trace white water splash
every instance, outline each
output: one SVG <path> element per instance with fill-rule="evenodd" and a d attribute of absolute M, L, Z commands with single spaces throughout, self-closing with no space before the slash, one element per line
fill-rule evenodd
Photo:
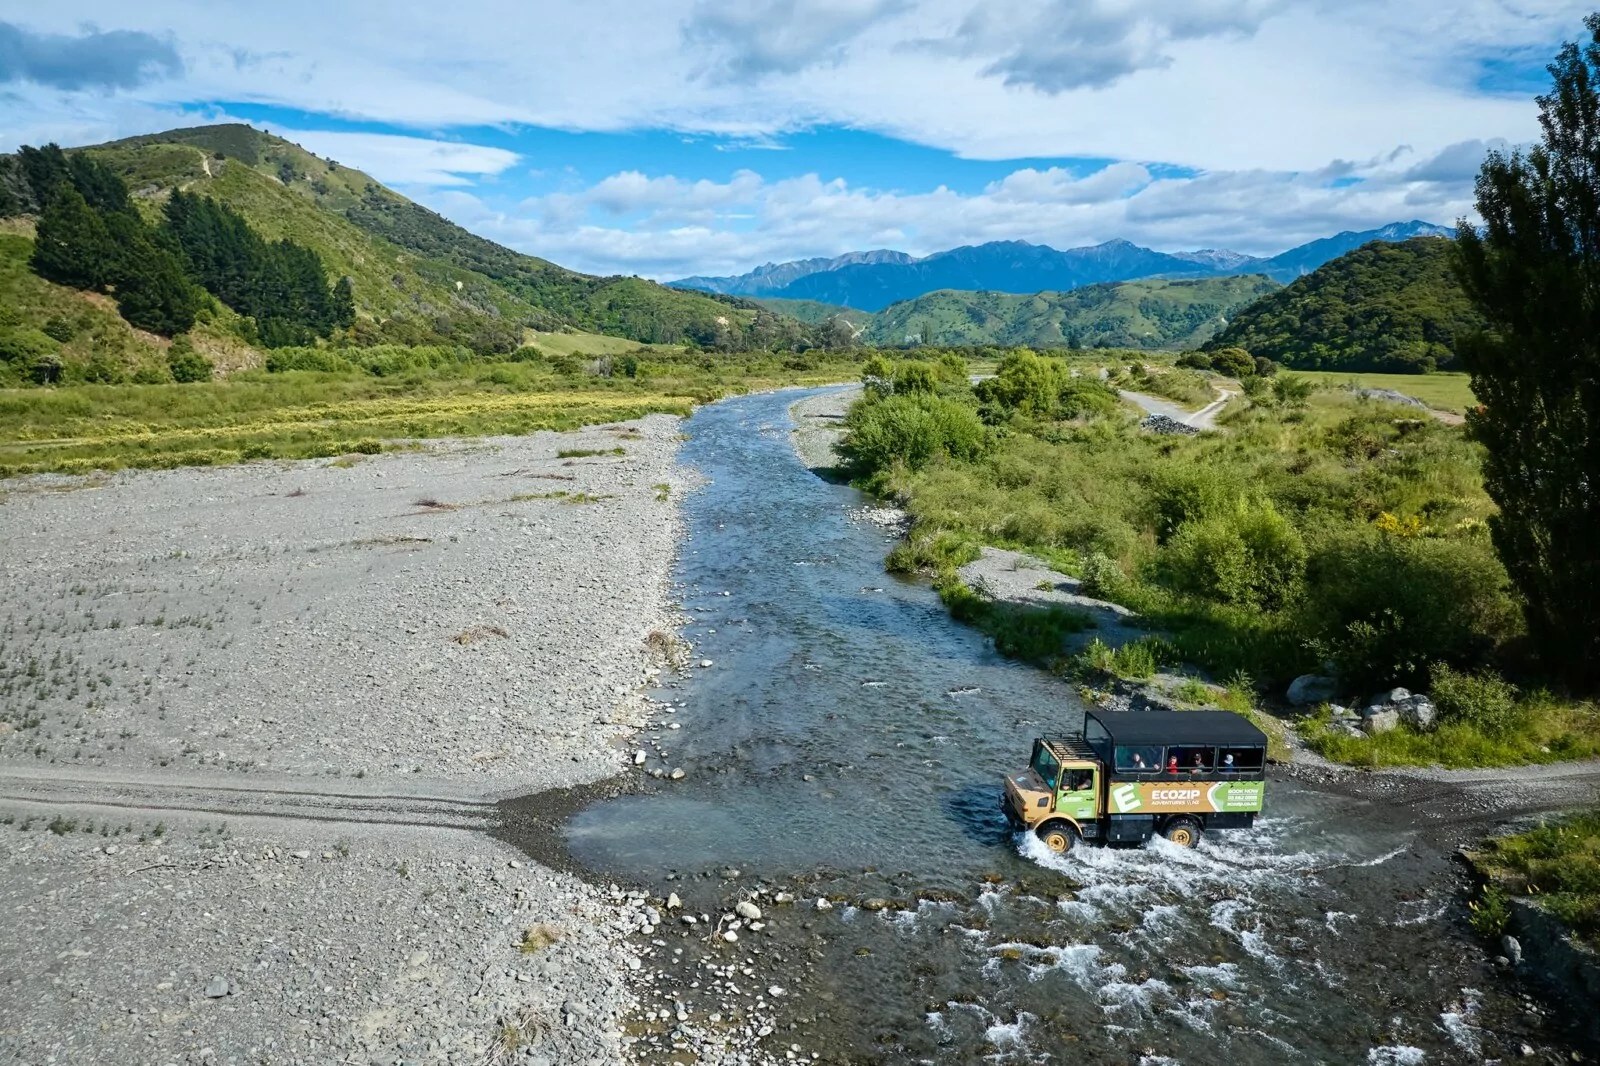
<path fill-rule="evenodd" d="M 1386 1046 L 1369 1049 L 1366 1060 L 1369 1066 L 1422 1066 L 1426 1061 L 1426 1054 L 1418 1048 L 1407 1046 Z"/>
<path fill-rule="evenodd" d="M 1474 1059 L 1481 1057 L 1482 1049 L 1479 1034 L 1481 1030 L 1475 1023 L 1481 1004 L 1482 993 L 1475 989 L 1465 988 L 1462 992 L 1462 1001 L 1440 1015 L 1441 1026 L 1453 1044 Z"/>

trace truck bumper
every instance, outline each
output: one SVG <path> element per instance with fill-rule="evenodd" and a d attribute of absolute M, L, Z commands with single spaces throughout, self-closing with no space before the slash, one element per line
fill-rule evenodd
<path fill-rule="evenodd" d="M 1022 830 L 1028 827 L 1017 814 L 1007 791 L 1003 789 L 998 798 L 998 805 L 1005 816 L 1008 823 L 1013 830 Z"/>

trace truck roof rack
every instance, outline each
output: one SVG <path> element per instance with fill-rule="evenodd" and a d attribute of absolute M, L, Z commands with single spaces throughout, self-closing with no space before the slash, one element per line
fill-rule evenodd
<path fill-rule="evenodd" d="M 1071 759 L 1084 760 L 1094 760 L 1098 757 L 1088 745 L 1082 736 L 1058 736 L 1046 738 L 1043 741 L 1057 759 L 1063 761 Z"/>

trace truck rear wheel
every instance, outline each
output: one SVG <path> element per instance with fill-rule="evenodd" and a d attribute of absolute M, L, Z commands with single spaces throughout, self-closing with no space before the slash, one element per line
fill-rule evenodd
<path fill-rule="evenodd" d="M 1035 833 L 1050 851 L 1057 854 L 1065 854 L 1075 846 L 1079 838 L 1077 830 L 1068 822 L 1054 821 L 1040 827 Z"/>
<path fill-rule="evenodd" d="M 1197 847 L 1203 832 L 1200 822 L 1194 818 L 1185 816 L 1170 819 L 1162 829 L 1162 835 L 1173 844 L 1188 848 Z"/>

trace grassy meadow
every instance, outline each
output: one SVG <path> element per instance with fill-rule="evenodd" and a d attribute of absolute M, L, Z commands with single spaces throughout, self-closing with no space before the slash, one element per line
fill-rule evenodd
<path fill-rule="evenodd" d="M 1419 400 L 1434 409 L 1461 415 L 1477 403 L 1471 389 L 1469 376 L 1464 373 L 1443 371 L 1425 374 L 1401 374 L 1307 371 L 1296 374 L 1325 387 L 1341 387 L 1352 385 L 1365 388 L 1394 390 Z"/>
<path fill-rule="evenodd" d="M 102 385 L 0 390 L 0 476 L 47 472 L 81 473 L 101 469 L 223 464 L 261 458 L 301 458 L 378 451 L 412 439 L 522 433 L 628 419 L 654 412 L 685 414 L 696 404 L 736 393 L 786 385 L 817 384 L 849 379 L 860 369 L 848 356 L 834 361 L 757 353 L 712 358 L 643 350 L 609 364 L 537 357 L 493 363 L 453 349 L 361 349 L 342 356 L 334 349 L 275 352 L 284 363 L 315 363 L 336 369 L 252 370 L 207 383 Z"/>

